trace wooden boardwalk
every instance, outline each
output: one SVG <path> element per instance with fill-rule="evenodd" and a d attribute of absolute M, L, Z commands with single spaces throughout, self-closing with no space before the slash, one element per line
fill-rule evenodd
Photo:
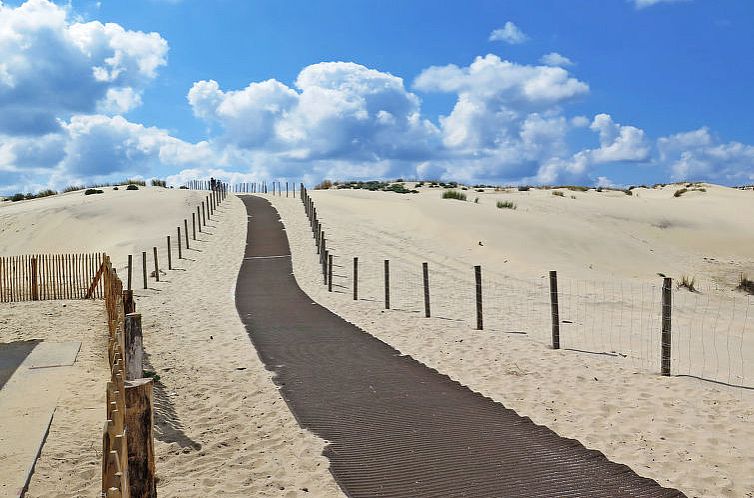
<path fill-rule="evenodd" d="M 602 453 L 584 448 L 578 441 L 566 439 L 408 357 L 317 304 L 299 288 L 293 276 L 288 241 L 276 210 L 264 198 L 244 197 L 249 216 L 246 253 L 236 287 L 237 310 L 262 360 L 275 376 L 281 392 L 300 424 L 331 443 L 324 453 L 330 460 L 332 474 L 349 497 L 680 497 L 684 494 L 637 475 L 629 467 L 609 461 Z"/>

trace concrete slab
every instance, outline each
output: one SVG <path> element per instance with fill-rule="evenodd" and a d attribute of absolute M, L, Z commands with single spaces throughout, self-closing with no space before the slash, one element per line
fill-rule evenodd
<path fill-rule="evenodd" d="M 65 384 L 65 379 L 73 367 L 81 343 L 44 343 L 36 346 L 15 371 L 0 392 L 0 497 L 18 497 L 22 495 L 27 485 L 50 426 L 60 393 Z"/>

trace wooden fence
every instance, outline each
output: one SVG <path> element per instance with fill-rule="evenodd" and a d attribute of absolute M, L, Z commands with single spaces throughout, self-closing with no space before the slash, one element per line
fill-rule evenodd
<path fill-rule="evenodd" d="M 105 255 L 101 253 L 81 253 L 79 254 L 41 254 L 0 257 L 0 302 L 34 301 L 39 300 L 74 299 L 103 298 L 103 284 L 98 277 L 101 272 Z"/>
<path fill-rule="evenodd" d="M 104 256 L 102 276 L 108 320 L 108 357 L 111 374 L 106 390 L 107 416 L 103 431 L 102 476 L 102 497 L 156 497 L 156 488 L 153 437 L 153 382 L 151 378 L 143 378 L 143 345 L 140 314 L 136 314 L 132 291 L 124 291 L 122 282 L 113 268 L 109 256 Z"/>

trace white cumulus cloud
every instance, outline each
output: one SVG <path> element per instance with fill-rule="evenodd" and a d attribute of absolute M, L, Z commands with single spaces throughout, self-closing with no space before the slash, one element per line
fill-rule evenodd
<path fill-rule="evenodd" d="M 67 8 L 59 6 L 47 0 L 29 0 L 17 7 L 0 4 L 0 133 L 12 135 L 43 135 L 59 129 L 59 121 L 78 113 L 107 112 L 124 112 L 139 104 L 141 91 L 156 75 L 157 69 L 166 63 L 167 43 L 159 34 L 126 30 L 117 24 L 94 21 L 83 23 L 71 20 Z"/>
<path fill-rule="evenodd" d="M 754 181 L 754 146 L 749 145 L 734 141 L 723 143 L 713 136 L 707 128 L 702 128 L 693 131 L 680 133 L 660 138 L 657 142 L 661 160 L 669 165 L 672 177 L 677 180 L 686 180 L 720 182 L 729 184 L 744 183 L 750 183 Z"/>
<path fill-rule="evenodd" d="M 530 38 L 511 21 L 507 21 L 503 27 L 493 30 L 489 37 L 489 41 L 502 41 L 511 44 L 520 44 L 525 42 Z"/>
<path fill-rule="evenodd" d="M 540 62 L 546 65 L 551 66 L 570 66 L 574 64 L 569 58 L 560 54 L 556 52 L 552 52 L 542 56 L 540 59 Z"/>

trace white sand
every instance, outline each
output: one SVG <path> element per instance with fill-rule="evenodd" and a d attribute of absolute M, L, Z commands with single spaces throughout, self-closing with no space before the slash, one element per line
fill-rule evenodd
<path fill-rule="evenodd" d="M 673 199 L 671 186 L 656 190 L 637 189 L 633 198 L 619 192 L 567 192 L 562 199 L 547 191 L 466 193 L 480 203 L 440 200 L 440 189 L 426 189 L 419 196 L 347 191 L 313 192 L 336 262 L 336 293 L 326 293 L 300 200 L 275 198 L 291 241 L 297 280 L 313 298 L 405 353 L 566 436 L 572 437 L 645 475 L 695 496 L 754 496 L 754 394 L 683 377 L 658 377 L 657 271 L 671 276 L 694 275 L 702 281 L 703 295 L 675 292 L 677 313 L 673 336 L 690 348 L 674 348 L 674 368 L 734 383 L 752 382 L 752 324 L 740 316 L 742 295 L 730 290 L 742 270 L 754 275 L 754 227 L 746 216 L 754 206 L 754 193 L 714 187 Z M 300 429 L 255 353 L 234 308 L 233 288 L 244 248 L 246 220 L 242 202 L 231 197 L 210 230 L 162 282 L 136 292 L 138 309 L 144 316 L 145 344 L 151 366 L 162 377 L 157 410 L 169 420 L 158 419 L 158 491 L 164 496 L 339 496 L 322 451 L 325 442 Z M 164 242 L 205 194 L 178 190 L 144 188 L 85 197 L 81 192 L 14 204 L 0 203 L 0 254 L 103 250 L 111 253 L 122 276 L 127 254 L 160 247 L 164 265 Z M 91 496 L 99 487 L 98 457 L 90 452 L 100 447 L 101 413 L 104 383 L 104 316 L 101 311 L 101 333 L 87 332 L 81 367 L 92 372 L 86 383 L 65 398 L 66 418 L 55 422 L 30 488 L 30 496 Z M 625 358 L 548 349 L 549 315 L 544 275 L 557 268 L 566 297 L 561 312 L 574 324 L 562 325 L 564 346 L 625 354 Z M 19 322 L 32 306 L 40 312 L 12 334 L 13 340 L 40 337 L 45 310 L 59 310 L 60 302 L 0 306 L 0 318 Z M 485 281 L 485 331 L 474 331 L 472 265 L 482 264 Z M 430 262 L 434 319 L 421 318 L 420 262 Z M 392 260 L 393 310 L 382 310 L 382 259 Z M 360 256 L 361 300 L 354 303 L 350 296 L 351 257 Z M 57 339 L 74 339 L 83 333 L 71 324 L 54 327 Z M 78 303 L 87 323 L 94 321 L 92 303 Z M 513 200 L 518 210 L 496 210 L 495 200 Z M 634 314 L 620 315 L 630 302 Z M 705 323 L 696 318 L 712 313 Z"/>
<path fill-rule="evenodd" d="M 468 193 L 470 202 L 440 199 L 440 189 L 424 189 L 421 195 L 341 190 L 311 192 L 336 261 L 334 294 L 326 291 L 301 201 L 277 197 L 272 200 L 283 216 L 292 247 L 295 273 L 303 289 L 319 302 L 403 352 L 567 437 L 572 437 L 664 485 L 677 487 L 691 496 L 754 496 L 754 392 L 682 377 L 659 377 L 659 331 L 657 271 L 671 276 L 694 275 L 704 283 L 700 299 L 684 290 L 675 291 L 676 312 L 674 368 L 700 374 L 699 361 L 706 360 L 704 376 L 751 385 L 754 350 L 752 323 L 737 315 L 729 317 L 733 297 L 739 314 L 748 298 L 731 290 L 741 270 L 754 274 L 754 226 L 746 216 L 754 207 L 752 192 L 714 187 L 673 198 L 674 186 L 655 190 L 637 189 L 631 198 L 620 192 L 566 192 L 563 199 L 548 191 Z M 545 276 L 550 269 L 558 269 L 566 296 L 560 317 L 573 319 L 574 325 L 563 325 L 562 339 L 567 347 L 583 346 L 589 350 L 622 353 L 625 357 L 549 349 L 550 319 Z M 482 264 L 485 277 L 485 331 L 474 331 L 473 264 Z M 433 318 L 422 318 L 421 261 L 430 262 Z M 391 259 L 393 310 L 383 310 L 382 259 Z M 368 300 L 351 300 L 352 256 L 360 257 L 360 296 Z M 512 200 L 518 207 L 517 211 L 495 208 L 496 200 Z M 696 319 L 710 312 L 726 316 L 700 323 Z M 580 302 L 569 294 L 590 296 Z M 706 336 L 703 350 L 696 343 Z"/>
<path fill-rule="evenodd" d="M 193 246 L 158 283 L 150 279 L 149 290 L 135 289 L 138 312 L 142 313 L 148 366 L 162 377 L 156 392 L 156 441 L 158 492 L 161 496 L 338 496 L 342 494 L 329 473 L 329 462 L 321 455 L 325 442 L 299 427 L 253 348 L 235 309 L 233 290 L 245 247 L 246 213 L 242 203 L 232 196 Z M 0 207 L 0 254 L 102 250 L 112 254 L 116 267 L 123 270 L 128 252 L 138 253 L 162 242 L 195 207 L 202 193 L 144 187 L 140 191 L 108 190 L 102 195 L 84 197 L 82 192 Z M 103 303 L 67 303 L 73 310 L 81 310 L 81 320 L 52 321 L 49 328 L 36 327 L 52 309 L 58 314 L 62 302 L 0 305 L 0 317 L 16 324 L 8 338 L 3 325 L 0 340 L 15 340 L 53 335 L 58 340 L 79 338 L 83 341 L 78 387 L 61 399 L 56 419 L 31 484 L 29 496 L 95 496 L 100 485 L 99 456 L 104 409 L 106 331 Z M 161 266 L 167 267 L 163 252 Z"/>

